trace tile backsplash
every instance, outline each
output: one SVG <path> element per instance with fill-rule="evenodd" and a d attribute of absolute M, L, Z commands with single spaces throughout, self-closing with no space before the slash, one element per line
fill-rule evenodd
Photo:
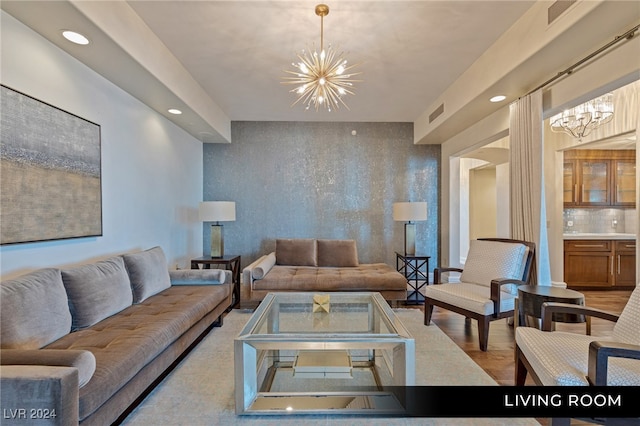
<path fill-rule="evenodd" d="M 604 209 L 591 208 L 585 209 L 574 208 L 563 210 L 563 229 L 564 233 L 636 233 L 636 228 L 637 217 L 635 209 L 625 209 L 603 208 Z"/>

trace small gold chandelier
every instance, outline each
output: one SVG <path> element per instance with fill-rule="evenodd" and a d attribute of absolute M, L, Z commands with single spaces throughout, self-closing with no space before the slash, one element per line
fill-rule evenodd
<path fill-rule="evenodd" d="M 324 4 L 320 4 L 315 7 L 315 12 L 321 19 L 321 29 L 320 52 L 307 50 L 303 50 L 298 56 L 299 62 L 292 64 L 296 71 L 284 70 L 292 76 L 286 76 L 283 83 L 297 85 L 291 92 L 296 94 L 298 98 L 291 106 L 301 103 L 306 105 L 307 111 L 313 105 L 317 112 L 322 106 L 330 112 L 342 105 L 349 109 L 342 97 L 346 94 L 353 94 L 353 83 L 358 81 L 351 78 L 362 73 L 347 73 L 357 65 L 347 66 L 347 61 L 343 56 L 342 51 L 338 54 L 332 49 L 331 44 L 325 51 L 323 37 L 323 19 L 329 12 L 329 7 Z"/>

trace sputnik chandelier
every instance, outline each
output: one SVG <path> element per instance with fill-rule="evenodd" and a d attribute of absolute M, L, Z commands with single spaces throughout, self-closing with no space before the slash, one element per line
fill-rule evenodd
<path fill-rule="evenodd" d="M 576 138 L 581 139 L 590 134 L 592 130 L 612 120 L 614 111 L 613 102 L 613 93 L 609 93 L 562 112 L 552 117 L 550 121 L 552 131 L 557 132 L 564 132 L 571 135 Z"/>
<path fill-rule="evenodd" d="M 299 61 L 292 64 L 296 71 L 285 70 L 290 76 L 284 77 L 284 84 L 292 84 L 298 86 L 290 91 L 298 96 L 292 107 L 299 103 L 305 104 L 307 110 L 313 106 L 317 112 L 322 106 L 329 112 L 342 106 L 349 109 L 342 97 L 346 94 L 353 94 L 353 83 L 358 81 L 351 78 L 362 73 L 349 73 L 356 65 L 347 66 L 347 61 L 343 56 L 343 52 L 337 53 L 332 48 L 330 44 L 325 51 L 323 36 L 323 19 L 329 12 L 329 7 L 324 4 L 318 4 L 315 8 L 315 14 L 321 17 L 320 52 L 313 50 L 304 50 L 297 56 Z"/>

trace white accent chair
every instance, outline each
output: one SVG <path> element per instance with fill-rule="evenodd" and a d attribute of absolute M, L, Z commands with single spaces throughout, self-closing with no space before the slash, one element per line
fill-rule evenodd
<path fill-rule="evenodd" d="M 490 322 L 496 320 L 514 316 L 514 309 L 518 286 L 528 284 L 532 264 L 535 258 L 535 243 L 510 239 L 484 238 L 471 241 L 469 252 L 463 269 L 457 268 L 435 268 L 434 273 L 434 284 L 426 287 L 425 296 L 424 325 L 430 325 L 434 305 L 464 315 L 468 320 L 472 318 L 478 322 L 479 347 L 483 351 L 487 351 Z M 442 274 L 446 272 L 461 272 L 459 283 L 440 283 Z"/>
<path fill-rule="evenodd" d="M 517 327 L 515 335 L 516 344 L 515 351 L 516 358 L 515 381 L 517 386 L 524 386 L 528 372 L 537 385 L 550 386 L 640 386 L 640 283 L 632 293 L 620 316 L 604 311 L 579 305 L 545 302 L 542 306 L 542 330 L 530 327 Z M 551 331 L 553 326 L 553 314 L 559 312 L 587 315 L 615 322 L 612 336 L 600 337 L 560 331 Z M 552 420 L 553 425 L 570 425 L 570 419 L 561 418 Z M 606 419 L 587 419 L 592 422 L 609 424 Z"/>

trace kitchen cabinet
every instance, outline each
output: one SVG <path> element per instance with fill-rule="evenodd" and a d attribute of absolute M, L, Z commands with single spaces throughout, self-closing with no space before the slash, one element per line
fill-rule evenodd
<path fill-rule="evenodd" d="M 635 286 L 635 240 L 564 240 L 564 280 L 569 288 L 614 288 Z"/>
<path fill-rule="evenodd" d="M 614 262 L 614 285 L 619 286 L 636 286 L 636 278 L 635 274 L 636 270 L 636 241 L 615 241 Z"/>
<path fill-rule="evenodd" d="M 635 150 L 569 150 L 564 153 L 563 182 L 563 200 L 565 208 L 576 207 L 600 207 L 604 206 L 625 207 L 635 207 L 636 200 L 635 185 L 636 173 L 635 168 Z"/>
<path fill-rule="evenodd" d="M 636 163 L 635 159 L 617 159 L 612 161 L 614 177 L 613 188 L 613 205 L 635 207 L 636 203 Z"/>

